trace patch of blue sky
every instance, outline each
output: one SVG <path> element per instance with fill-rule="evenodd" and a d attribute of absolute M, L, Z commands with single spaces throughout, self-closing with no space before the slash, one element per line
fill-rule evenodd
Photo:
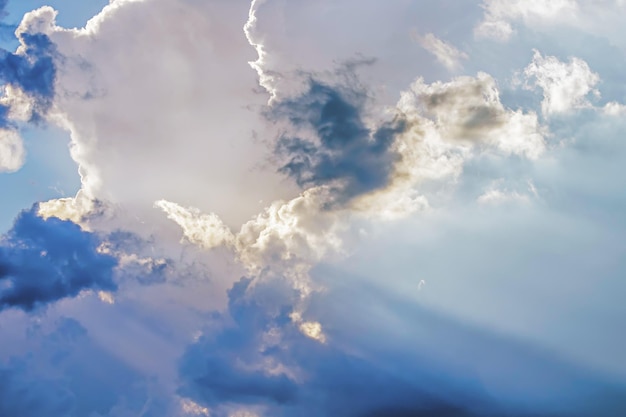
<path fill-rule="evenodd" d="M 67 196 L 73 196 L 80 187 L 80 179 L 76 165 L 70 156 L 68 145 L 68 134 L 61 130 L 53 128 L 26 128 L 21 131 L 27 154 L 25 164 L 18 172 L 0 174 L 0 191 L 3 196 L 0 206 L 0 234 L 9 229 L 12 222 L 16 215 L 20 210 L 28 208 L 37 202 Z"/>
<path fill-rule="evenodd" d="M 66 132 L 50 127 L 22 127 L 20 133 L 24 139 L 27 155 L 25 164 L 18 172 L 0 174 L 0 192 L 3 196 L 0 208 L 0 233 L 8 230 L 17 213 L 37 202 L 60 197 L 74 195 L 81 185 L 76 165 L 71 159 L 68 146 L 69 138 Z M 80 0 L 52 0 L 44 2 L 40 0 L 8 1 L 4 21 L 5 26 L 0 41 L 0 47 L 13 52 L 19 43 L 12 32 L 21 20 L 25 13 L 45 5 L 51 6 L 58 11 L 57 24 L 64 27 L 81 27 L 107 4 L 107 0 L 84 1 Z"/>
<path fill-rule="evenodd" d="M 100 11 L 103 7 L 109 3 L 108 0 L 91 0 L 87 1 L 83 0 L 9 0 L 6 10 L 9 16 L 4 20 L 8 23 L 19 23 L 25 13 L 39 8 L 45 5 L 51 6 L 59 12 L 57 18 L 57 24 L 61 26 L 69 28 L 76 27 L 81 27 L 92 17 Z"/>

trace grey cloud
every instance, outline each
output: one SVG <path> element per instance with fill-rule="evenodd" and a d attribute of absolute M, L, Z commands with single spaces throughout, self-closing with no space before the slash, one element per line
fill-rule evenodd
<path fill-rule="evenodd" d="M 295 179 L 299 186 L 330 185 L 338 192 L 340 202 L 349 200 L 354 197 L 383 187 L 387 185 L 394 163 L 400 156 L 390 149 L 396 137 L 407 129 L 407 122 L 401 117 L 383 123 L 375 129 L 369 129 L 364 119 L 365 93 L 348 87 L 332 86 L 310 78 L 307 90 L 300 96 L 280 102 L 271 113 L 271 118 L 287 120 L 305 135 L 287 133 L 280 137 L 276 146 L 276 153 L 286 160 L 279 170 Z M 312 133 L 313 137 L 307 137 L 306 133 Z"/>
<path fill-rule="evenodd" d="M 229 310 L 230 320 L 189 347 L 181 361 L 181 394 L 209 407 L 216 416 L 226 415 L 235 407 L 260 406 L 271 416 L 307 416 L 334 415 L 358 417 L 394 416 L 411 417 L 443 416 L 456 417 L 481 417 L 608 416 L 624 405 L 624 389 L 539 349 L 428 311 L 378 289 L 362 285 L 357 288 L 349 284 L 335 285 L 333 291 L 314 298 L 307 314 L 321 319 L 329 339 L 326 345 L 303 336 L 289 318 L 296 297 L 278 281 L 257 282 L 251 287 L 251 280 L 243 279 L 230 290 Z M 504 375 L 517 375 L 515 384 L 502 383 L 504 390 L 493 383 Z M 545 393 L 552 393 L 553 400 L 545 401 Z"/>
<path fill-rule="evenodd" d="M 81 230 L 79 226 L 69 221 L 63 221 L 56 218 L 43 219 L 36 215 L 36 208 L 27 211 L 23 211 L 17 218 L 12 228 L 0 241 L 0 309 L 15 307 L 28 311 L 63 298 L 76 296 L 81 290 L 90 289 L 108 291 L 113 291 L 118 287 L 113 280 L 113 270 L 118 261 L 112 256 L 97 251 L 100 241 L 95 234 Z"/>

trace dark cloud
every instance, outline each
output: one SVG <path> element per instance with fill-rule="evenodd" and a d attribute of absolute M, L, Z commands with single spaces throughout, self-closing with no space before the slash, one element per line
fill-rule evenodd
<path fill-rule="evenodd" d="M 215 416 L 227 415 L 239 406 L 261 406 L 270 416 L 415 417 L 566 417 L 591 415 L 607 417 L 626 404 L 623 398 L 626 391 L 528 346 L 502 338 L 431 313 L 396 299 L 385 299 L 363 290 L 325 294 L 320 305 L 314 299 L 311 309 L 322 310 L 341 320 L 327 321 L 333 325 L 325 329 L 330 340 L 326 345 L 303 336 L 292 323 L 289 314 L 292 309 L 288 290 L 275 282 L 261 283 L 243 279 L 230 290 L 229 310 L 231 322 L 221 330 L 209 332 L 189 348 L 182 358 L 180 372 L 183 383 L 180 393 L 212 409 Z M 424 334 L 412 341 L 390 329 L 390 311 Z M 509 392 L 489 387 L 490 372 L 508 376 L 505 384 L 513 389 Z M 440 352 L 456 351 L 460 358 L 450 359 Z M 371 314 L 373 305 L 379 313 Z"/>
<path fill-rule="evenodd" d="M 63 298 L 75 296 L 83 289 L 93 289 L 111 291 L 117 289 L 113 279 L 113 270 L 117 263 L 114 257 L 98 252 L 99 240 L 96 235 L 84 231 L 77 225 L 68 221 L 63 221 L 53 217 L 45 220 L 37 216 L 35 207 L 29 211 L 22 212 L 17 218 L 12 228 L 0 242 L 0 309 L 15 307 L 28 311 Z"/>
<path fill-rule="evenodd" d="M 284 375 L 271 376 L 260 370 L 241 370 L 236 367 L 237 358 L 245 356 L 249 359 L 257 354 L 255 350 L 261 342 L 260 338 L 263 332 L 275 323 L 288 323 L 288 305 L 277 305 L 274 317 L 257 313 L 259 309 L 258 303 L 245 301 L 245 293 L 251 281 L 243 278 L 229 291 L 230 309 L 237 326 L 225 329 L 212 338 L 208 337 L 202 339 L 200 343 L 191 346 L 182 360 L 181 371 L 187 381 L 180 391 L 189 396 L 202 398 L 203 402 L 213 405 L 232 403 L 253 404 L 266 401 L 278 404 L 283 404 L 293 402 L 297 393 L 296 383 Z M 261 357 L 269 357 L 276 353 L 269 349 L 260 353 Z"/>
<path fill-rule="evenodd" d="M 395 137 L 406 129 L 406 121 L 401 118 L 386 122 L 373 131 L 367 127 L 362 115 L 365 103 L 365 94 L 348 88 L 335 87 L 310 79 L 307 91 L 296 98 L 284 101 L 277 105 L 272 113 L 272 117 L 287 119 L 296 129 L 301 131 L 305 135 L 285 134 L 280 137 L 276 147 L 276 153 L 287 160 L 279 170 L 294 178 L 300 186 L 331 184 L 339 193 L 339 200 L 346 200 L 364 193 L 384 187 L 388 183 L 394 161 L 400 156 L 390 149 Z M 306 137 L 306 133 L 313 133 L 314 138 Z"/>
<path fill-rule="evenodd" d="M 30 120 L 37 122 L 48 109 L 54 94 L 54 84 L 56 73 L 56 68 L 52 57 L 56 54 L 56 47 L 47 35 L 40 33 L 19 33 L 18 37 L 24 50 L 19 53 L 12 53 L 0 47 L 0 83 L 11 85 L 20 89 L 35 101 Z M 4 106 L 0 109 L 0 126 L 6 127 L 11 124 L 7 119 L 8 108 Z M 0 20 L 6 16 L 5 8 L 8 1 L 0 1 Z M 5 32 L 8 26 L 2 23 L 0 31 Z"/>
<path fill-rule="evenodd" d="M 19 36 L 25 49 L 23 54 L 16 54 L 6 51 L 2 51 L 2 57 L 0 61 L 0 73 L 2 78 L 5 82 L 18 87 L 27 93 L 38 98 L 51 98 L 54 93 L 54 79 L 56 70 L 51 56 L 55 51 L 55 47 L 47 35 L 39 33 L 35 34 L 21 33 Z"/>

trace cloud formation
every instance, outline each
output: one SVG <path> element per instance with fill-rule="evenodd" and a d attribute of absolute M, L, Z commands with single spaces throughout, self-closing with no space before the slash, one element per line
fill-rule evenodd
<path fill-rule="evenodd" d="M 391 148 L 396 137 L 406 130 L 407 122 L 400 116 L 373 129 L 368 128 L 363 118 L 365 96 L 363 92 L 331 87 L 311 78 L 307 89 L 301 96 L 277 103 L 272 111 L 274 117 L 287 119 L 297 132 L 293 136 L 289 133 L 282 135 L 278 140 L 276 147 L 277 154 L 286 160 L 279 170 L 294 178 L 301 187 L 328 185 L 337 189 L 341 199 L 347 200 L 387 185 L 394 163 L 400 156 L 394 153 Z"/>
<path fill-rule="evenodd" d="M 545 149 L 544 132 L 534 112 L 525 113 L 521 110 L 509 110 L 501 103 L 496 81 L 486 73 L 478 73 L 476 77 L 463 76 L 446 83 L 436 82 L 428 85 L 421 79 L 417 79 L 411 86 L 410 90 L 404 93 L 400 102 L 402 106 L 413 106 L 434 122 L 443 139 L 469 144 L 490 145 L 507 154 L 517 154 L 532 158 L 538 158 Z"/>
<path fill-rule="evenodd" d="M 484 20 L 477 27 L 475 31 L 477 35 L 505 41 L 509 39 L 514 32 L 511 22 L 517 20 L 521 20 L 525 22 L 548 22 L 556 20 L 565 20 L 574 18 L 577 14 L 578 10 L 578 4 L 577 0 L 557 0 L 549 2 L 544 2 L 540 0 L 515 0 L 511 1 L 503 0 L 484 0 L 483 5 L 485 12 Z"/>
<path fill-rule="evenodd" d="M 450 44 L 438 38 L 433 33 L 428 33 L 422 36 L 415 35 L 417 42 L 419 42 L 421 46 L 434 55 L 441 64 L 445 66 L 448 70 L 453 71 L 458 69 L 462 66 L 461 61 L 468 59 L 468 55 Z"/>
<path fill-rule="evenodd" d="M 113 279 L 113 269 L 117 263 L 115 258 L 99 252 L 98 248 L 100 241 L 95 235 L 81 230 L 79 226 L 71 222 L 52 218 L 45 220 L 37 216 L 35 209 L 23 212 L 18 216 L 12 228 L 3 238 L 0 245 L 0 310 L 14 307 L 29 311 L 64 298 L 76 296 L 83 290 L 91 290 L 114 291 L 117 287 Z"/>
<path fill-rule="evenodd" d="M 33 34 L 22 32 L 19 27 L 16 32 L 20 45 L 15 53 L 0 48 L 0 83 L 3 89 L 0 99 L 0 172 L 13 172 L 19 170 L 24 163 L 25 157 L 24 147 L 16 125 L 17 121 L 39 121 L 50 107 L 54 92 L 54 86 L 56 70 L 52 57 L 55 53 L 54 45 L 46 35 L 41 33 Z M 5 18 L 6 0 L 0 4 L 0 19 Z"/>
<path fill-rule="evenodd" d="M 19 170 L 24 163 L 25 155 L 25 150 L 20 135 L 13 129 L 9 128 L 0 129 L 0 172 L 13 172 Z"/>
<path fill-rule="evenodd" d="M 56 11 L 49 7 L 43 7 L 26 15 L 21 25 L 24 32 L 33 36 L 43 34 L 53 42 L 58 53 L 53 63 L 58 67 L 54 111 L 49 120 L 70 131 L 72 140 L 72 157 L 80 167 L 82 190 L 80 199 L 59 201 L 55 206 L 58 214 L 89 208 L 81 199 L 97 200 L 135 211 L 142 218 L 152 217 L 154 201 L 165 199 L 216 212 L 228 225 L 237 226 L 259 211 L 266 202 L 291 195 L 297 189 L 267 165 L 268 151 L 257 137 L 265 132 L 265 124 L 257 109 L 268 100 L 267 94 L 261 94 L 253 72 L 247 62 L 254 57 L 254 50 L 248 43 L 242 28 L 249 4 L 241 0 L 223 6 L 213 2 L 188 4 L 185 8 L 170 0 L 158 0 L 153 2 L 117 1 L 108 5 L 83 28 L 69 30 L 56 25 Z M 178 21 L 187 21 L 186 31 L 179 31 Z M 243 16 L 241 24 L 232 24 Z M 216 23 L 225 20 L 230 24 Z"/>
<path fill-rule="evenodd" d="M 53 124 L 69 132 L 70 151 L 82 179 L 77 196 L 44 202 L 19 215 L 0 245 L 0 414 L 111 417 L 150 416 L 278 417 L 287 416 L 612 417 L 625 406 L 624 316 L 624 180 L 623 102 L 619 88 L 624 72 L 600 50 L 620 51 L 615 39 L 580 17 L 589 12 L 590 22 L 625 5 L 612 0 L 538 2 L 502 1 L 255 1 L 114 0 L 82 28 L 61 28 L 51 6 L 26 13 L 16 33 L 21 46 L 5 60 L 16 65 L 2 71 L 7 136 L 25 121 Z M 8 136 L 0 160 L 6 170 L 15 170 L 22 158 L 17 138 Z M 494 34 L 506 42 L 490 42 Z"/>
<path fill-rule="evenodd" d="M 569 112 L 573 110 L 592 106 L 588 99 L 589 94 L 599 96 L 599 92 L 594 88 L 600 80 L 599 75 L 591 70 L 588 64 L 579 58 L 573 57 L 567 62 L 562 62 L 553 56 L 544 57 L 535 49 L 532 62 L 524 70 L 528 88 L 538 87 L 543 90 L 544 99 L 541 104 L 542 111 L 545 116 Z"/>
<path fill-rule="evenodd" d="M 448 416 L 485 417 L 507 415 L 523 417 L 557 415 L 583 416 L 590 412 L 595 415 L 609 416 L 623 405 L 620 389 L 542 353 L 508 340 L 475 330 L 402 301 L 359 289 L 359 293 L 339 285 L 316 306 L 314 300 L 312 309 L 325 309 L 324 317 L 334 323 L 329 345 L 307 338 L 294 327 L 289 317 L 290 305 L 297 296 L 277 280 L 253 285 L 251 280 L 243 278 L 229 292 L 229 320 L 221 329 L 204 335 L 186 351 L 181 362 L 182 394 L 208 407 L 219 417 L 244 412 L 259 415 L 287 416 L 296 414 L 304 416 L 333 415 L 355 416 Z M 400 337 L 386 338 L 388 331 L 381 326 L 391 318 L 387 314 L 394 315 L 405 327 L 406 333 Z M 474 353 L 472 363 L 459 364 L 467 359 L 455 356 L 456 349 L 469 349 Z M 515 372 L 519 379 L 516 387 L 501 382 L 500 377 Z M 458 375 L 456 366 L 470 367 L 475 377 Z M 580 403 L 576 397 L 583 393 L 594 401 Z M 366 326 L 368 333 L 357 333 L 359 326 Z M 543 390 L 553 393 L 554 398 L 541 394 Z M 529 397 L 546 398 L 527 403 Z M 496 366 L 489 358 L 498 357 Z M 354 313 L 364 313 L 359 320 Z"/>

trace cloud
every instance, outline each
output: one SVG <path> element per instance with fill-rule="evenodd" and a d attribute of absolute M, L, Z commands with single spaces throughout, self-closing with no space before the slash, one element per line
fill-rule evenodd
<path fill-rule="evenodd" d="M 545 149 L 544 130 L 540 125 L 534 112 L 525 113 L 520 110 L 509 110 L 501 103 L 496 82 L 491 76 L 485 73 L 480 73 L 475 77 L 462 76 L 446 83 L 438 81 L 428 85 L 420 77 L 412 84 L 410 89 L 402 94 L 400 108 L 413 107 L 434 122 L 439 133 L 444 140 L 468 144 L 489 145 L 494 146 L 506 154 L 518 154 L 534 159 L 540 156 Z"/>
<path fill-rule="evenodd" d="M 414 37 L 419 44 L 436 57 L 437 60 L 449 70 L 452 71 L 457 70 L 461 68 L 461 60 L 468 60 L 468 55 L 450 44 L 438 38 L 433 33 L 428 33 L 422 36 L 414 34 Z"/>
<path fill-rule="evenodd" d="M 40 33 L 33 34 L 26 32 L 21 32 L 19 27 L 17 34 L 21 44 L 16 54 L 3 50 L 0 59 L 0 79 L 6 83 L 18 87 L 31 96 L 46 104 L 45 100 L 50 100 L 54 93 L 54 83 L 56 71 L 52 56 L 54 52 L 54 46 L 47 35 Z"/>
<path fill-rule="evenodd" d="M 98 416 L 125 417 L 141 415 L 168 416 L 173 411 L 166 402 L 152 396 L 158 394 L 149 381 L 118 357 L 100 346 L 86 327 L 79 320 L 69 317 L 60 317 L 52 322 L 49 326 L 31 323 L 27 328 L 28 336 L 27 341 L 31 354 L 18 354 L 7 363 L 0 364 L 0 414 L 7 416 L 37 417 L 43 415 L 70 416 Z"/>
<path fill-rule="evenodd" d="M 20 45 L 15 53 L 0 48 L 0 83 L 2 87 L 0 99 L 0 172 L 15 172 L 23 166 L 25 158 L 24 147 L 15 122 L 20 121 L 38 121 L 49 109 L 54 92 L 54 86 L 56 71 L 52 56 L 56 53 L 54 46 L 45 34 L 31 34 L 26 32 L 20 27 L 16 32 Z M 0 19 L 5 18 L 7 1 L 1 1 L 0 6 Z"/>
<path fill-rule="evenodd" d="M 610 115 L 615 116 L 619 116 L 625 114 L 626 114 L 626 105 L 616 102 L 613 101 L 608 103 L 602 109 L 604 113 Z"/>
<path fill-rule="evenodd" d="M 555 0 L 550 2 L 546 2 L 539 0 L 483 0 L 484 16 L 484 20 L 476 27 L 475 32 L 477 36 L 493 38 L 493 39 L 504 41 L 508 40 L 514 32 L 511 22 L 516 20 L 520 20 L 531 23 L 538 22 L 550 22 L 556 20 L 564 21 L 576 17 L 578 10 L 578 2 L 575 0 Z"/>
<path fill-rule="evenodd" d="M 228 314 L 219 330 L 207 333 L 188 348 L 181 361 L 181 394 L 206 407 L 215 416 L 232 415 L 234 410 L 250 408 L 262 410 L 261 415 L 286 416 L 295 414 L 304 416 L 339 415 L 360 417 L 384 415 L 413 416 L 448 415 L 474 417 L 509 415 L 515 416 L 580 415 L 593 411 L 602 416 L 609 416 L 619 407 L 620 389 L 579 369 L 534 349 L 451 320 L 395 298 L 388 298 L 378 289 L 356 289 L 349 283 L 333 285 L 333 290 L 314 300 L 309 314 L 320 314 L 323 321 L 332 321 L 329 344 L 323 344 L 302 334 L 288 317 L 296 295 L 277 280 L 252 285 L 253 280 L 243 279 L 230 290 Z M 512 372 L 519 376 L 517 384 L 503 384 L 500 378 Z M 470 349 L 471 357 L 455 354 L 456 349 Z M 469 374 L 458 374 L 458 366 L 466 370 Z M 577 397 L 584 392 L 588 400 Z"/>
<path fill-rule="evenodd" d="M 247 62 L 254 58 L 254 49 L 249 45 L 242 28 L 249 5 L 245 0 L 227 3 L 208 2 L 188 4 L 184 7 L 169 0 L 147 1 L 117 1 L 108 5 L 82 29 L 66 29 L 56 25 L 56 11 L 49 7 L 43 7 L 26 15 L 21 25 L 32 35 L 41 34 L 51 40 L 58 52 L 52 59 L 57 70 L 52 112 L 47 120 L 71 132 L 71 155 L 79 166 L 82 188 L 80 199 L 97 200 L 123 211 L 131 211 L 140 218 L 152 218 L 154 202 L 163 199 L 217 213 L 229 226 L 238 227 L 272 200 L 293 196 L 298 189 L 269 166 L 270 150 L 265 146 L 266 124 L 258 109 L 267 102 L 268 95 L 259 90 L 256 75 Z M 61 216 L 76 212 L 76 208 L 89 209 L 89 204 L 65 200 L 47 206 L 51 215 L 53 206 Z M 128 226 L 150 234 L 139 222 Z M 186 30 L 180 30 L 180 21 L 186 21 Z"/>
<path fill-rule="evenodd" d="M 0 129 L 0 172 L 13 172 L 19 170 L 24 163 L 25 155 L 24 147 L 21 139 L 18 133 L 13 129 L 9 128 Z"/>
<path fill-rule="evenodd" d="M 622 324 L 623 190 L 620 105 L 618 101 L 566 123 L 538 116 L 538 101 L 507 80 L 533 56 L 521 35 L 509 46 L 470 38 L 480 2 L 264 1 L 115 0 L 80 30 L 57 27 L 54 10 L 47 6 L 26 15 L 19 33 L 45 36 L 53 44 L 54 86 L 45 119 L 71 133 L 71 151 L 82 178 L 82 189 L 76 197 L 45 202 L 24 214 L 2 243 L 0 262 L 21 273 L 22 293 L 37 288 L 36 300 L 1 311 L 0 382 L 0 414 L 21 415 L 278 417 L 331 415 L 353 417 L 393 416 L 536 417 L 612 417 L 623 404 Z M 535 2 L 485 2 L 485 17 L 512 30 L 558 21 L 567 9 Z M 19 85 L 7 84 L 4 103 L 12 120 L 28 120 L 35 102 Z M 540 35 L 536 43 L 550 54 L 526 80 L 529 87 L 543 89 L 544 61 L 556 54 Z M 20 280 L 1 271 L 0 300 Z M 423 34 L 425 50 L 415 48 L 410 29 L 417 26 Z M 461 74 L 443 79 L 438 59 Z M 604 68 L 581 54 L 605 79 Z M 547 89 L 560 80 L 546 78 Z"/>
<path fill-rule="evenodd" d="M 620 24 L 626 15 L 626 4 L 621 0 L 558 0 L 547 2 L 539 0 L 482 0 L 483 17 L 474 29 L 474 37 L 478 40 L 489 39 L 503 44 L 510 41 L 525 44 L 524 48 L 537 47 L 538 43 L 547 46 L 562 48 L 569 54 L 573 51 L 591 52 L 588 45 L 595 43 L 607 45 L 616 50 L 624 51 L 626 47 L 624 40 L 624 29 Z M 548 40 L 559 38 L 558 46 Z M 517 50 L 511 56 L 520 55 Z M 543 38 L 537 42 L 537 36 Z M 601 57 L 598 61 L 604 61 Z"/>
<path fill-rule="evenodd" d="M 544 98 L 541 104 L 543 115 L 548 116 L 561 113 L 567 113 L 573 110 L 591 106 L 587 98 L 591 93 L 599 97 L 599 92 L 594 88 L 600 80 L 599 75 L 592 71 L 587 63 L 581 59 L 574 57 L 570 58 L 568 62 L 563 62 L 552 56 L 543 56 L 535 49 L 532 61 L 524 70 L 528 88 L 538 87 L 543 90 Z"/>
<path fill-rule="evenodd" d="M 264 0 L 252 0 L 250 3 L 250 7 L 248 13 L 248 19 L 243 28 L 246 38 L 251 46 L 256 50 L 258 56 L 257 60 L 249 62 L 249 65 L 256 71 L 259 78 L 259 85 L 264 88 L 270 95 L 269 101 L 270 103 L 276 98 L 275 83 L 276 81 L 271 73 L 265 70 L 266 62 L 268 55 L 265 45 L 261 41 L 256 39 L 257 13 L 258 8 L 266 1 Z"/>
<path fill-rule="evenodd" d="M 353 91 L 327 85 L 311 79 L 305 93 L 298 97 L 280 102 L 272 110 L 272 116 L 278 119 L 287 119 L 296 130 L 296 134 L 286 133 L 280 137 L 276 146 L 276 153 L 287 161 L 278 170 L 295 178 L 300 187 L 327 185 L 338 189 L 340 202 L 385 186 L 388 181 L 394 162 L 400 156 L 394 153 L 391 148 L 396 137 L 406 130 L 406 122 L 400 116 L 371 130 L 363 119 L 365 97 L 363 92 Z"/>
<path fill-rule="evenodd" d="M 155 203 L 155 207 L 162 209 L 167 215 L 169 219 L 177 223 L 183 230 L 184 236 L 190 243 L 195 244 L 208 249 L 224 245 L 231 245 L 233 242 L 233 234 L 223 223 L 218 216 L 213 213 L 209 214 L 201 214 L 199 210 L 194 208 L 186 209 L 174 203 L 163 200 L 160 200 Z"/>
<path fill-rule="evenodd" d="M 71 222 L 52 218 L 45 220 L 36 215 L 35 209 L 23 212 L 18 216 L 12 228 L 3 238 L 0 245 L 0 308 L 4 309 L 14 307 L 29 311 L 64 298 L 77 296 L 82 290 L 94 290 L 113 291 L 117 287 L 113 279 L 113 269 L 117 263 L 116 258 L 98 252 L 100 241 L 95 235 L 81 230 L 79 226 Z"/>
<path fill-rule="evenodd" d="M 480 204 L 500 204 L 509 202 L 520 203 L 528 203 L 533 196 L 528 194 L 517 192 L 519 191 L 511 191 L 504 189 L 504 190 L 493 187 L 489 189 L 479 196 L 477 200 Z M 531 192 L 535 189 L 530 188 Z"/>

